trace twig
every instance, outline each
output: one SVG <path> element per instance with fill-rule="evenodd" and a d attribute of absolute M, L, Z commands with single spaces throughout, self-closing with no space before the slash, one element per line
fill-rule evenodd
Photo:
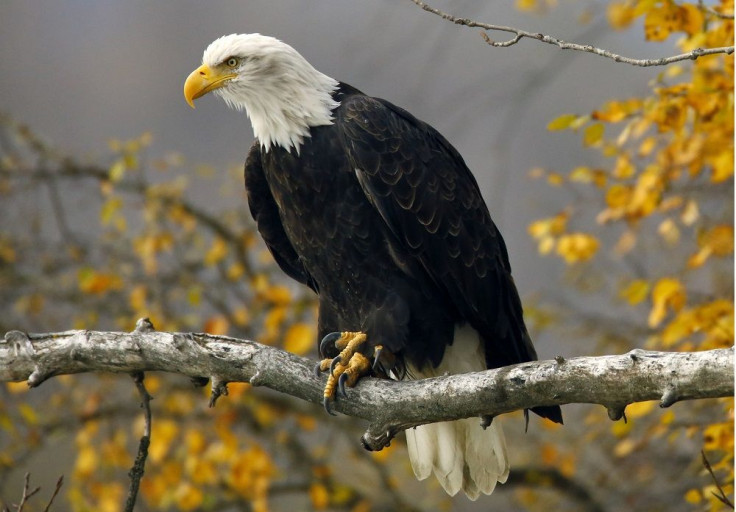
<path fill-rule="evenodd" d="M 723 19 L 734 20 L 734 14 L 725 14 L 717 11 L 713 8 L 704 4 L 703 0 L 698 0 L 698 5 L 701 10 L 710 14 L 718 18 Z"/>
<path fill-rule="evenodd" d="M 714 473 L 714 472 L 703 450 L 701 450 L 702 461 L 704 466 L 707 470 L 711 476 L 719 492 L 718 494 L 712 491 L 713 496 L 715 497 L 725 505 L 734 510 L 734 505 L 727 497 Z"/>
<path fill-rule="evenodd" d="M 150 443 L 151 429 L 151 417 L 152 419 L 150 404 L 152 397 L 148 392 L 144 384 L 144 374 L 141 372 L 132 375 L 133 379 L 142 401 L 141 406 L 144 410 L 144 416 L 145 420 L 144 429 L 144 433 L 140 440 L 137 456 L 131 469 L 128 474 L 131 480 L 124 510 L 126 512 L 133 512 L 141 480 L 144 474 L 145 463 L 147 458 Z"/>
<path fill-rule="evenodd" d="M 47 505 L 44 510 L 44 512 L 49 512 L 51 506 L 54 500 L 57 496 L 63 484 L 63 476 L 62 474 L 57 481 L 55 489 Z"/>
<path fill-rule="evenodd" d="M 496 47 L 508 47 L 517 43 L 523 38 L 535 39 L 545 43 L 557 46 L 561 49 L 569 49 L 598 55 L 619 62 L 641 67 L 662 66 L 685 60 L 694 60 L 705 55 L 722 54 L 732 55 L 734 51 L 734 46 L 711 48 L 698 48 L 683 54 L 655 59 L 638 59 L 627 57 L 590 45 L 572 43 L 541 33 L 534 33 L 511 27 L 480 22 L 466 18 L 460 18 L 428 5 L 421 0 L 411 0 L 424 10 L 456 24 L 469 27 L 481 28 L 485 30 L 500 31 L 515 34 L 512 39 L 500 42 L 492 40 L 484 31 L 481 35 L 487 44 Z"/>
<path fill-rule="evenodd" d="M 151 427 L 152 417 L 150 405 L 152 397 L 148 392 L 144 383 L 145 374 L 142 371 L 131 374 L 141 399 L 141 406 L 144 410 L 144 433 L 140 440 L 138 451 L 134 464 L 128 474 L 131 480 L 124 510 L 127 512 L 133 512 L 141 480 L 144 474 L 145 463 L 147 458 L 151 435 Z M 148 318 L 139 319 L 133 332 L 141 334 L 153 332 L 155 328 Z M 140 350 L 140 346 L 136 347 Z"/>
<path fill-rule="evenodd" d="M 29 489 L 30 473 L 26 472 L 24 478 L 24 485 L 23 492 L 20 503 L 16 506 L 16 512 L 22 512 L 23 508 L 26 503 L 28 499 L 40 491 L 40 486 L 31 491 Z"/>

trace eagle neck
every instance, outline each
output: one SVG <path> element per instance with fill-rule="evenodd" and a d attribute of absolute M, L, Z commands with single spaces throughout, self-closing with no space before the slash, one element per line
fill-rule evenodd
<path fill-rule="evenodd" d="M 255 94 L 249 95 L 245 107 L 253 128 L 254 133 L 264 151 L 268 152 L 272 146 L 279 146 L 290 152 L 292 147 L 298 154 L 305 138 L 310 137 L 310 127 L 333 124 L 333 111 L 340 103 L 334 99 L 333 94 L 339 86 L 337 81 L 313 69 L 265 85 Z"/>

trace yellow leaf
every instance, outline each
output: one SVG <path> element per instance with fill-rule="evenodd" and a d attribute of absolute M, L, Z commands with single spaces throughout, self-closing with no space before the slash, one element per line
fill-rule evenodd
<path fill-rule="evenodd" d="M 672 278 L 662 278 L 656 284 L 652 292 L 652 296 L 653 306 L 648 319 L 648 325 L 653 328 L 658 326 L 662 321 L 666 315 L 669 309 L 679 311 L 684 305 L 686 299 L 685 290 L 679 280 Z"/>
<path fill-rule="evenodd" d="M 579 117 L 574 114 L 563 114 L 548 123 L 547 128 L 550 131 L 554 131 L 563 130 L 569 128 L 573 122 Z"/>
<path fill-rule="evenodd" d="M 615 165 L 612 171 L 612 175 L 616 178 L 620 179 L 624 179 L 629 178 L 634 175 L 636 170 L 628 155 L 621 155 L 616 161 Z"/>
<path fill-rule="evenodd" d="M 645 38 L 650 41 L 663 41 L 667 39 L 672 31 L 676 30 L 679 23 L 681 15 L 677 6 L 673 4 L 664 3 L 663 7 L 651 9 L 646 15 L 644 25 Z"/>
<path fill-rule="evenodd" d="M 630 202 L 632 194 L 631 187 L 621 184 L 614 184 L 607 190 L 605 199 L 607 204 L 610 208 L 621 208 L 625 206 Z"/>
<path fill-rule="evenodd" d="M 228 267 L 226 275 L 229 280 L 233 281 L 237 281 L 242 277 L 245 272 L 245 267 L 240 262 L 236 262 Z"/>
<path fill-rule="evenodd" d="M 584 166 L 578 166 L 571 171 L 569 175 L 569 179 L 573 182 L 584 183 L 591 183 L 593 180 L 593 174 L 592 170 L 588 167 Z"/>
<path fill-rule="evenodd" d="M 197 509 L 202 504 L 204 496 L 201 490 L 197 487 L 188 482 L 181 482 L 177 488 L 175 494 L 176 503 L 179 510 L 187 511 Z"/>
<path fill-rule="evenodd" d="M 121 159 L 117 159 L 110 168 L 108 172 L 108 177 L 110 181 L 114 183 L 121 181 L 124 175 L 126 168 L 125 161 Z"/>
<path fill-rule="evenodd" d="M 213 241 L 212 245 L 207 253 L 204 258 L 204 264 L 208 266 L 214 265 L 222 260 L 227 254 L 228 250 L 226 242 L 220 237 L 216 237 Z"/>
<path fill-rule="evenodd" d="M 216 315 L 209 318 L 205 323 L 204 328 L 204 332 L 215 335 L 223 335 L 227 334 L 229 327 L 229 322 L 225 316 L 221 315 Z"/>
<path fill-rule="evenodd" d="M 149 453 L 151 460 L 155 463 L 161 462 L 166 456 L 173 441 L 179 435 L 179 427 L 176 421 L 160 418 L 152 423 L 151 442 L 149 449 Z"/>
<path fill-rule="evenodd" d="M 681 214 L 680 219 L 685 226 L 692 226 L 699 218 L 699 210 L 698 203 L 693 200 L 689 200 L 686 204 Z"/>
<path fill-rule="evenodd" d="M 684 496 L 686 502 L 695 505 L 701 503 L 702 499 L 702 494 L 700 490 L 696 489 L 690 489 Z"/>
<path fill-rule="evenodd" d="M 267 301 L 277 305 L 288 305 L 291 301 L 291 293 L 288 287 L 281 285 L 277 285 L 268 287 L 262 292 L 263 298 Z"/>
<path fill-rule="evenodd" d="M 721 183 L 733 176 L 734 172 L 734 167 L 733 146 L 729 150 L 723 151 L 713 160 L 712 165 L 711 181 L 714 183 Z"/>
<path fill-rule="evenodd" d="M 650 155 L 656 146 L 657 142 L 656 137 L 651 136 L 646 138 L 642 142 L 639 147 L 638 154 L 643 157 Z"/>
<path fill-rule="evenodd" d="M 286 331 L 283 346 L 285 350 L 302 356 L 312 350 L 315 345 L 315 337 L 316 335 L 315 328 L 311 325 L 304 323 L 295 323 Z"/>
<path fill-rule="evenodd" d="M 629 26 L 634 19 L 635 13 L 633 8 L 629 2 L 612 2 L 607 9 L 607 17 L 611 26 L 615 29 L 621 30 Z"/>
<path fill-rule="evenodd" d="M 703 434 L 704 444 L 704 449 L 708 451 L 717 450 L 726 450 L 729 445 L 733 446 L 733 426 L 726 423 L 716 423 L 707 426 Z"/>
<path fill-rule="evenodd" d="M 680 233 L 679 229 L 675 223 L 671 218 L 666 219 L 659 225 L 658 230 L 659 235 L 670 245 L 675 245 L 679 241 Z"/>
<path fill-rule="evenodd" d="M 81 478 L 89 477 L 93 472 L 97 470 L 99 463 L 98 453 L 97 449 L 91 446 L 84 446 L 77 450 L 77 456 L 74 471 L 75 475 Z"/>
<path fill-rule="evenodd" d="M 698 245 L 704 249 L 710 249 L 713 255 L 718 256 L 727 256 L 733 253 L 734 249 L 734 231 L 731 225 L 722 224 L 704 232 L 698 236 Z"/>
<path fill-rule="evenodd" d="M 592 146 L 600 142 L 603 136 L 605 131 L 605 127 L 602 123 L 598 122 L 590 125 L 585 128 L 583 135 L 583 142 L 585 146 Z"/>
<path fill-rule="evenodd" d="M 326 487 L 322 484 L 318 483 L 315 483 L 310 486 L 309 490 L 309 494 L 312 505 L 315 510 L 322 510 L 326 508 L 329 504 L 329 493 Z"/>
<path fill-rule="evenodd" d="M 635 305 L 646 299 L 649 293 L 650 287 L 649 283 L 645 280 L 633 280 L 623 289 L 619 292 L 619 296 L 623 299 L 627 300 L 631 305 Z"/>
<path fill-rule="evenodd" d="M 632 419 L 644 416 L 652 411 L 657 403 L 659 402 L 655 401 L 646 401 L 642 402 L 637 402 L 633 403 L 626 407 L 626 415 L 628 419 Z"/>
<path fill-rule="evenodd" d="M 147 290 L 145 286 L 141 284 L 134 287 L 129 294 L 129 303 L 131 308 L 136 311 L 143 311 L 146 307 L 146 302 Z"/>
<path fill-rule="evenodd" d="M 583 233 L 572 233 L 560 237 L 557 243 L 557 247 L 556 251 L 559 256 L 563 257 L 567 264 L 571 264 L 586 261 L 592 258 L 599 248 L 599 241 L 593 236 Z"/>
<path fill-rule="evenodd" d="M 547 179 L 548 183 L 553 186 L 559 186 L 563 184 L 564 182 L 564 178 L 561 174 L 554 172 L 552 172 L 548 174 Z"/>
<path fill-rule="evenodd" d="M 112 197 L 105 202 L 102 206 L 100 213 L 100 220 L 103 225 L 108 225 L 112 220 L 114 216 L 120 209 L 123 203 L 121 199 L 116 197 Z"/>
<path fill-rule="evenodd" d="M 14 394 L 24 393 L 28 391 L 29 387 L 26 381 L 20 382 L 9 382 L 5 384 L 7 391 Z"/>
<path fill-rule="evenodd" d="M 33 407 L 28 404 L 23 403 L 18 406 L 20 414 L 24 419 L 28 425 L 36 425 L 38 422 L 38 416 L 36 412 Z"/>

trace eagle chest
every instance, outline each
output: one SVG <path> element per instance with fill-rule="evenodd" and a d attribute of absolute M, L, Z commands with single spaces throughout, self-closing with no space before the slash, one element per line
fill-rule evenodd
<path fill-rule="evenodd" d="M 382 237 L 375 237 L 376 229 L 380 232 L 380 217 L 369 203 L 356 178 L 346 162 L 328 160 L 308 147 L 304 147 L 299 157 L 284 151 L 274 151 L 264 156 L 264 169 L 271 192 L 277 205 L 284 229 L 293 247 L 315 278 L 338 275 L 347 282 L 356 277 L 357 267 L 367 270 L 366 265 L 369 259 L 380 258 L 380 253 L 385 252 L 385 242 Z"/>

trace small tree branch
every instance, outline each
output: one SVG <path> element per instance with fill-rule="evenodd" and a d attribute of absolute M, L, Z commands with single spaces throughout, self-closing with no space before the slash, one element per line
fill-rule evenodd
<path fill-rule="evenodd" d="M 137 455 L 132 468 L 129 472 L 129 476 L 131 480 L 124 510 L 126 512 L 132 512 L 134 509 L 140 485 L 140 482 L 144 474 L 144 470 L 150 444 L 152 416 L 150 404 L 153 397 L 148 393 L 144 383 L 145 374 L 142 372 L 136 372 L 131 374 L 141 399 L 141 406 L 144 410 L 144 433 L 140 440 Z M 143 318 L 138 320 L 134 332 L 139 334 L 153 332 L 154 328 L 152 324 L 148 318 Z"/>
<path fill-rule="evenodd" d="M 731 509 L 735 509 L 734 505 L 728 498 L 718 480 L 706 456 L 705 452 L 701 450 L 702 463 L 706 469 L 709 473 L 715 485 L 718 490 L 718 493 L 711 491 L 714 497 Z"/>
<path fill-rule="evenodd" d="M 486 30 L 506 32 L 514 35 L 510 40 L 498 42 L 491 39 L 484 31 L 481 35 L 487 44 L 496 47 L 506 47 L 514 45 L 524 38 L 534 39 L 561 48 L 595 54 L 619 62 L 641 67 L 662 66 L 685 60 L 694 60 L 705 55 L 722 54 L 732 55 L 734 51 L 734 46 L 711 48 L 698 48 L 689 52 L 677 55 L 655 59 L 639 59 L 627 57 L 590 45 L 586 45 L 568 42 L 558 38 L 540 33 L 534 33 L 512 27 L 481 22 L 466 18 L 460 18 L 428 5 L 421 0 L 412 0 L 416 5 L 429 12 L 458 25 L 479 28 Z"/>
<path fill-rule="evenodd" d="M 370 425 L 362 440 L 366 449 L 381 450 L 401 431 L 421 424 L 470 417 L 493 416 L 530 407 L 582 403 L 602 404 L 613 418 L 621 418 L 626 404 L 657 399 L 663 408 L 682 400 L 734 396 L 733 348 L 692 353 L 673 353 L 636 350 L 624 355 L 537 361 L 475 373 L 401 382 L 368 378 L 347 392 L 347 399 L 338 399 L 333 409 L 348 415 L 368 420 Z M 0 381 L 26 381 L 33 388 L 52 376 L 88 372 L 123 372 L 164 371 L 196 378 L 208 377 L 221 388 L 228 382 L 249 382 L 255 386 L 264 386 L 315 403 L 322 403 L 324 379 L 313 375 L 314 362 L 274 347 L 229 337 L 195 333 L 70 331 L 57 333 L 31 334 L 10 330 L 0 344 Z"/>
<path fill-rule="evenodd" d="M 62 474 L 57 481 L 55 489 L 47 505 L 44 510 L 44 512 L 49 512 L 53 503 L 59 492 L 63 484 L 63 476 Z"/>

